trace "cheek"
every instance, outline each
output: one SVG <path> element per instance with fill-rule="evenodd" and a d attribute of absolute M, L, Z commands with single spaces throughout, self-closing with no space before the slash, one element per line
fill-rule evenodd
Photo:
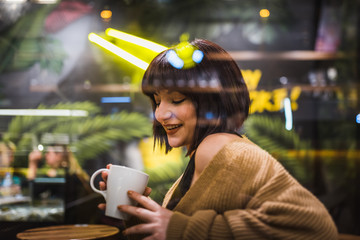
<path fill-rule="evenodd" d="M 156 108 L 154 112 L 153 113 L 154 118 L 158 121 L 160 122 L 161 116 L 161 111 L 160 113 L 159 108 Z"/>
<path fill-rule="evenodd" d="M 187 119 L 191 125 L 195 125 L 197 120 L 196 111 L 194 106 L 192 105 L 190 106 L 186 109 L 184 111 L 185 119 Z"/>

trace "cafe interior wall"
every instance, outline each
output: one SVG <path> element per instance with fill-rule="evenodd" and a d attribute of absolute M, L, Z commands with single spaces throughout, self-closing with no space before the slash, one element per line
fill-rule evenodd
<path fill-rule="evenodd" d="M 136 87 L 141 79 L 142 70 L 126 62 L 117 56 L 88 41 L 88 34 L 94 32 L 114 42 L 143 57 L 140 50 L 124 42 L 107 37 L 103 32 L 110 27 L 168 46 L 178 43 L 181 35 L 192 38 L 205 38 L 220 44 L 233 55 L 248 79 L 248 85 L 254 97 L 252 106 L 253 112 L 243 130 L 249 138 L 276 156 L 299 181 L 320 198 L 334 218 L 340 232 L 359 234 L 360 214 L 360 190 L 355 187 L 360 181 L 360 126 L 355 117 L 360 114 L 359 93 L 359 1 L 266 0 L 258 1 L 165 0 L 139 1 L 134 0 L 108 1 L 61 1 L 56 4 L 40 4 L 35 1 L 1 1 L 0 6 L 1 13 L 0 38 L 0 105 L 2 109 L 36 109 L 41 104 L 51 109 L 60 103 L 75 103 L 89 102 L 98 108 L 90 118 L 96 124 L 94 118 L 98 116 L 109 117 L 124 110 L 150 118 L 150 105 Z M 126 151 L 150 135 L 146 129 L 142 135 L 134 133 L 131 138 L 115 138 L 104 152 L 100 150 L 82 161 L 82 166 L 89 174 L 109 162 L 128 164 L 135 160 L 126 157 Z M 285 129 L 285 110 L 282 104 L 276 106 L 276 95 L 285 93 L 293 102 L 293 124 L 291 130 Z M 324 35 L 335 41 L 328 49 L 320 44 L 322 26 L 335 26 L 334 35 Z M 0 119 L 2 136 L 9 136 L 10 124 L 16 117 L 3 115 Z M 184 166 L 183 160 L 165 177 L 167 186 L 174 180 Z M 130 97 L 131 103 L 101 103 L 102 97 L 118 97 Z M 16 152 L 15 165 L 25 167 L 27 154 L 31 149 Z M 166 188 L 154 181 L 155 199 L 159 199 Z M 259 16 L 259 9 L 269 9 L 271 15 L 265 19 Z M 113 16 L 101 19 L 100 12 L 109 9 Z M 79 137 L 74 140 L 73 145 L 87 139 Z M 159 174 L 159 169 L 148 169 L 153 174 Z M 22 129 L 22 134 L 33 131 L 31 129 Z M 56 132 L 54 126 L 45 130 Z M 165 180 L 158 176 L 153 179 Z"/>

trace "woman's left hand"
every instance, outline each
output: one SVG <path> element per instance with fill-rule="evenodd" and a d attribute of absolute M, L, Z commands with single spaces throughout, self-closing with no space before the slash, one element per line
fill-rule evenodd
<path fill-rule="evenodd" d="M 173 212 L 169 210 L 162 207 L 154 201 L 147 197 L 133 191 L 129 191 L 128 194 L 129 197 L 139 203 L 143 207 L 137 207 L 126 205 L 119 205 L 118 208 L 120 211 L 134 216 L 144 221 L 145 223 L 133 226 L 123 231 L 123 235 L 138 234 L 148 234 L 150 235 L 144 239 L 148 240 L 155 239 L 159 240 L 162 239 L 166 239 L 166 235 L 167 227 Z"/>

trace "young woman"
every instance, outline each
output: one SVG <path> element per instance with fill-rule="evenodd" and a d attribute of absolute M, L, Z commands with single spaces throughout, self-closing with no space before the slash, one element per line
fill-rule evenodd
<path fill-rule="evenodd" d="M 84 187 L 89 188 L 88 184 L 89 180 L 88 174 L 83 170 L 78 161 L 70 150 L 68 146 L 60 144 L 54 144 L 48 146 L 44 155 L 45 159 L 45 163 L 48 168 L 46 175 L 48 177 L 57 177 L 57 170 L 62 169 L 66 169 L 70 175 L 76 175 L 77 177 L 82 183 Z M 38 150 L 35 150 L 29 153 L 28 160 L 29 158 L 27 177 L 30 181 L 36 177 L 39 163 L 43 160 L 43 153 Z"/>
<path fill-rule="evenodd" d="M 190 161 L 183 175 L 176 181 L 167 194 L 161 206 L 147 197 L 149 190 L 143 195 L 130 191 L 129 196 L 139 203 L 141 207 L 125 206 L 118 206 L 118 210 L 132 215 L 141 222 L 127 228 L 123 233 L 132 237 L 145 233 L 146 239 L 337 239 L 337 229 L 323 204 L 313 195 L 299 184 L 273 157 L 246 138 L 237 133 L 248 115 L 250 102 L 249 94 L 238 66 L 224 49 L 210 41 L 197 39 L 190 43 L 182 43 L 178 46 L 160 53 L 151 63 L 144 75 L 142 86 L 143 92 L 150 98 L 154 112 L 154 134 L 155 142 L 166 146 L 166 151 L 179 147 L 186 147 Z M 106 183 L 101 181 L 100 188 L 105 189 Z M 103 174 L 105 181 L 107 176 Z"/>

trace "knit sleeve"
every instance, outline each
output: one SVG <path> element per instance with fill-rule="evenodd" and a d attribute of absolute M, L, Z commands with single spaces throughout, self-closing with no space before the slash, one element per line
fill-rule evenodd
<path fill-rule="evenodd" d="M 240 239 L 324 239 L 330 240 L 337 239 L 337 231 L 330 217 L 323 211 L 323 207 L 313 203 L 313 208 L 299 206 L 295 204 L 278 202 L 269 200 L 257 207 L 251 207 L 244 209 L 235 209 L 226 211 L 220 215 L 214 210 L 198 210 L 193 215 L 189 216 L 175 211 L 170 221 L 167 231 L 167 238 L 172 240 L 179 239 L 207 239 L 211 240 Z M 309 200 L 304 195 L 303 199 L 305 202 Z"/>
<path fill-rule="evenodd" d="M 337 232 L 335 227 L 330 218 L 320 211 L 315 209 L 309 210 L 303 209 L 290 204 L 289 205 L 270 202 L 264 203 L 262 207 L 257 209 L 236 209 L 227 211 L 222 214 L 218 214 L 213 210 L 198 210 L 194 215 L 190 216 L 177 212 L 174 213 L 170 221 L 167 231 L 167 239 L 175 240 L 176 239 L 187 239 L 191 240 L 204 239 L 214 240 L 237 239 L 301 239 L 305 240 L 310 239 L 328 240 L 337 239 Z"/>
<path fill-rule="evenodd" d="M 233 239 L 232 235 L 231 230 L 228 226 L 226 221 L 222 215 L 218 215 L 214 210 L 203 210 L 197 212 L 191 217 L 184 214 L 178 212 L 174 212 L 173 217 L 171 218 L 169 226 L 167 230 L 167 239 L 176 240 L 187 239 L 191 240 L 192 239 L 196 240 L 201 239 L 216 239 L 220 240 L 229 239 Z"/>
<path fill-rule="evenodd" d="M 269 155 L 262 152 L 250 150 L 241 155 L 251 154 L 247 156 L 228 163 L 221 160 L 225 158 L 232 158 L 231 151 L 224 151 L 216 157 L 217 162 L 212 163 L 199 179 L 187 197 L 188 202 L 184 199 L 182 205 L 178 207 L 179 212 L 174 213 L 169 223 L 167 231 L 167 239 L 268 239 L 337 239 L 337 229 L 326 209 L 319 200 L 303 187 L 274 159 Z"/>

